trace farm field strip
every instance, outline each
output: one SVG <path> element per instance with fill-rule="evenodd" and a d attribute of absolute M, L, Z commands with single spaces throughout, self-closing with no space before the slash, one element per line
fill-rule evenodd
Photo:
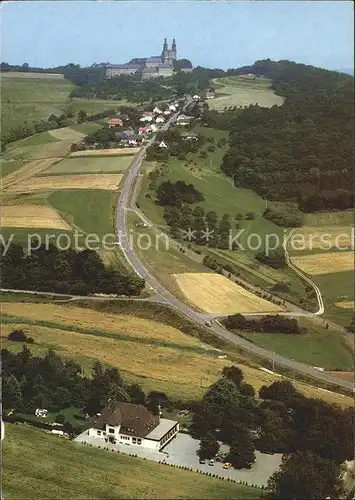
<path fill-rule="evenodd" d="M 350 247 L 353 242 L 354 236 L 354 228 L 350 226 L 345 226 L 341 225 L 337 226 L 305 226 L 296 229 L 296 236 L 300 235 L 300 236 L 304 242 L 304 246 L 302 243 L 302 250 L 325 249 L 331 248 L 340 245 L 342 249 L 345 246 Z M 292 251 L 295 255 L 297 252 L 297 247 Z"/>
<path fill-rule="evenodd" d="M 352 271 L 354 268 L 354 254 L 350 251 L 341 251 L 337 252 L 329 252 L 296 256 L 292 256 L 292 262 L 303 271 L 308 274 L 315 276 L 336 273 L 346 271 Z"/>
<path fill-rule="evenodd" d="M 57 174 L 70 174 L 93 173 L 108 173 L 125 171 L 130 165 L 132 161 L 132 156 L 109 157 L 72 157 L 63 159 L 63 160 L 55 165 L 46 172 L 46 175 Z"/>
<path fill-rule="evenodd" d="M 47 228 L 67 230 L 73 229 L 65 221 L 55 209 L 49 206 L 41 205 L 28 205 L 25 204 L 21 205 L 6 205 L 2 206 L 1 215 L 1 227 L 34 228 Z"/>
<path fill-rule="evenodd" d="M 86 134 L 83 133 L 79 131 L 77 131 L 68 126 L 69 127 L 65 127 L 52 130 L 49 131 L 50 135 L 56 139 L 61 140 L 70 140 L 73 142 L 77 142 L 84 138 Z"/>
<path fill-rule="evenodd" d="M 182 333 L 180 330 L 160 323 L 138 317 L 118 314 L 111 314 L 84 308 L 68 306 L 63 306 L 51 304 L 43 304 L 40 312 L 35 304 L 23 303 L 14 303 L 5 304 L 1 312 L 13 315 L 25 317 L 35 320 L 38 319 L 57 322 L 64 325 L 77 326 L 83 328 L 93 328 L 100 329 L 114 333 L 121 332 L 125 333 L 129 332 L 133 337 L 144 338 L 152 338 L 160 340 L 172 341 L 184 345 L 202 346 L 199 340 Z"/>
<path fill-rule="evenodd" d="M 225 277 L 215 273 L 183 273 L 173 275 L 182 292 L 189 301 L 203 311 L 210 313 L 219 313 L 223 314 L 232 313 L 269 312 L 281 311 L 280 307 L 257 296 L 229 280 Z"/>
<path fill-rule="evenodd" d="M 74 189 L 92 189 L 117 190 L 122 178 L 122 174 L 105 174 L 104 176 L 100 174 L 80 174 L 76 175 L 40 176 L 33 177 L 25 182 L 23 182 L 10 187 L 10 192 L 25 193 L 40 190 L 49 190 Z"/>
<path fill-rule="evenodd" d="M 110 149 L 104 149 L 88 150 L 72 152 L 70 155 L 71 158 L 77 157 L 104 156 L 131 156 L 136 154 L 139 150 L 139 148 L 114 148 Z"/>
<path fill-rule="evenodd" d="M 334 306 L 346 309 L 354 309 L 355 307 L 355 301 L 342 301 L 338 302 L 335 302 Z"/>
<path fill-rule="evenodd" d="M 28 180 L 34 176 L 39 174 L 42 172 L 47 170 L 56 163 L 60 161 L 60 158 L 49 158 L 45 159 L 40 159 L 32 161 L 28 163 L 4 177 L 2 180 L 2 188 L 3 190 L 11 188 L 12 189 L 18 184 L 22 183 Z"/>

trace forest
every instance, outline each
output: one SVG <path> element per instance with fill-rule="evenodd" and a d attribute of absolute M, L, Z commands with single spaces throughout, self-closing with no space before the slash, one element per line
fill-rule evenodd
<path fill-rule="evenodd" d="M 105 267 L 98 253 L 93 250 L 85 250 L 78 252 L 72 249 L 60 250 L 52 245 L 41 245 L 38 249 L 34 249 L 26 256 L 23 247 L 12 242 L 6 252 L 0 245 L 1 257 L 1 267 L 2 287 L 12 289 L 20 289 L 83 295 L 98 293 L 130 295 L 139 295 L 144 286 L 144 280 L 133 275 L 125 274 L 115 269 Z"/>
<path fill-rule="evenodd" d="M 297 202 L 301 211 L 308 212 L 330 209 L 346 209 L 353 206 L 352 182 L 353 148 L 353 77 L 348 75 L 288 61 L 277 62 L 266 60 L 257 62 L 248 68 L 249 72 L 271 78 L 274 91 L 286 99 L 281 107 L 262 108 L 257 105 L 238 111 L 236 117 L 230 123 L 230 133 L 229 148 L 223 160 L 222 171 L 233 178 L 235 185 L 252 189 L 263 197 L 272 200 Z"/>

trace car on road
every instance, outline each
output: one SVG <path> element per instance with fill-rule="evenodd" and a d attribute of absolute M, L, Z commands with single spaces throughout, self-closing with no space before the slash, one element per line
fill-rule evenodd
<path fill-rule="evenodd" d="M 199 461 L 200 464 L 205 464 L 206 462 L 206 460 L 202 458 L 200 458 Z"/>
<path fill-rule="evenodd" d="M 230 469 L 232 467 L 232 463 L 229 462 L 225 462 L 223 466 L 223 469 Z"/>
<path fill-rule="evenodd" d="M 215 460 L 214 459 L 210 459 L 208 465 L 210 466 L 214 466 L 215 462 Z"/>
<path fill-rule="evenodd" d="M 212 322 L 210 321 L 206 321 L 205 324 L 206 326 L 211 327 L 212 326 Z"/>

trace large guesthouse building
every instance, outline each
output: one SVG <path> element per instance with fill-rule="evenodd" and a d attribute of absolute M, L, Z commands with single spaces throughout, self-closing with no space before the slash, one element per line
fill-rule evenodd
<path fill-rule="evenodd" d="M 141 405 L 119 402 L 108 406 L 104 409 L 95 422 L 93 427 L 87 430 L 88 435 L 104 442 L 109 442 L 115 444 L 123 444 L 141 446 L 152 450 L 159 451 L 170 441 L 175 437 L 179 430 L 179 422 L 163 418 L 159 415 L 153 415 L 148 409 Z"/>

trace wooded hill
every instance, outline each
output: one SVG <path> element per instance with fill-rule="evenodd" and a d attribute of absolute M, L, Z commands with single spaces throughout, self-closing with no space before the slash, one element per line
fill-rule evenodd
<path fill-rule="evenodd" d="M 222 169 L 226 174 L 234 178 L 235 185 L 250 188 L 267 199 L 283 201 L 297 201 L 301 210 L 308 212 L 327 209 L 345 209 L 353 206 L 352 185 L 353 139 L 353 77 L 348 75 L 288 61 L 276 62 L 267 60 L 258 62 L 243 70 L 272 79 L 272 87 L 276 93 L 285 97 L 285 102 L 281 107 L 262 108 L 257 105 L 238 111 L 236 117 L 230 121 L 230 147 L 223 160 Z"/>

